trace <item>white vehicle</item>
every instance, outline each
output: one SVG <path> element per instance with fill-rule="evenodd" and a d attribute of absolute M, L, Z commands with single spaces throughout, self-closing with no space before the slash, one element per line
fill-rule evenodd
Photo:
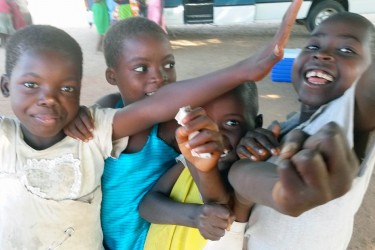
<path fill-rule="evenodd" d="M 262 22 L 278 22 L 282 20 L 283 15 L 290 4 L 292 0 L 198 0 L 164 0 L 164 14 L 167 25 L 200 24 L 205 23 L 209 23 L 217 25 L 225 25 L 242 24 Z M 346 11 L 362 14 L 375 14 L 375 0 L 306 0 L 303 3 L 297 17 L 299 23 L 303 23 L 309 31 L 313 30 L 321 21 L 334 13 Z"/>

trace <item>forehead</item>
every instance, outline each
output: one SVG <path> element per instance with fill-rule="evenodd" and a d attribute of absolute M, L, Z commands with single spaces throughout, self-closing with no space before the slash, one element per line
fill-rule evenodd
<path fill-rule="evenodd" d="M 80 81 L 80 75 L 79 68 L 73 59 L 60 52 L 49 50 L 37 49 L 39 50 L 29 50 L 22 53 L 17 62 L 13 70 L 12 76 L 19 76 L 27 74 L 30 75 L 48 76 L 57 75 L 67 78 L 71 78 Z"/>
<path fill-rule="evenodd" d="M 362 21 L 350 18 L 351 19 L 346 19 L 343 17 L 335 19 L 327 19 L 313 31 L 312 36 L 315 37 L 322 37 L 329 36 L 338 39 L 343 39 L 352 40 L 359 43 L 363 46 L 369 46 L 371 41 L 372 37 L 371 35 L 372 31 L 369 26 Z"/>
<path fill-rule="evenodd" d="M 234 114 L 238 115 L 245 116 L 246 114 L 249 110 L 245 104 L 245 102 L 242 97 L 238 92 L 232 92 L 234 91 L 227 93 L 215 99 L 203 106 L 203 107 L 207 112 L 208 116 L 212 117 L 221 115 L 224 116 L 228 114 Z"/>
<path fill-rule="evenodd" d="M 124 40 L 123 47 L 123 52 L 125 51 L 128 53 L 134 52 L 138 52 L 138 50 L 144 51 L 147 50 L 156 52 L 159 50 L 170 52 L 172 51 L 172 48 L 169 39 L 160 35 L 144 34 L 140 34 L 133 36 Z"/>

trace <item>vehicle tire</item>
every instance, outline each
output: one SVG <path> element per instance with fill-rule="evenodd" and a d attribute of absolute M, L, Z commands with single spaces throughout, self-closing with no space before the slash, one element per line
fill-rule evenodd
<path fill-rule="evenodd" d="M 330 16 L 337 13 L 345 11 L 344 7 L 338 2 L 333 0 L 324 0 L 317 3 L 318 4 L 313 4 L 309 11 L 308 15 L 305 22 L 305 25 L 308 31 L 310 32 L 325 19 Z"/>

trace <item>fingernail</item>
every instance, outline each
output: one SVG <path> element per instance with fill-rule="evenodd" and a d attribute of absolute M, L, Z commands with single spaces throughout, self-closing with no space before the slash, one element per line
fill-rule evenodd
<path fill-rule="evenodd" d="M 186 148 L 191 149 L 189 143 L 186 143 L 185 146 Z"/>
<path fill-rule="evenodd" d="M 272 156 L 273 155 L 278 155 L 279 154 L 279 150 L 275 149 L 271 149 Z"/>
<path fill-rule="evenodd" d="M 250 158 L 251 160 L 256 161 L 257 161 L 257 158 L 256 157 L 252 155 Z"/>
<path fill-rule="evenodd" d="M 282 157 L 288 157 L 292 152 L 296 151 L 296 150 L 298 147 L 297 143 L 288 143 L 284 145 L 281 150 L 280 155 Z"/>
<path fill-rule="evenodd" d="M 266 153 L 265 152 L 263 149 L 259 149 L 258 152 L 258 153 L 262 155 Z"/>

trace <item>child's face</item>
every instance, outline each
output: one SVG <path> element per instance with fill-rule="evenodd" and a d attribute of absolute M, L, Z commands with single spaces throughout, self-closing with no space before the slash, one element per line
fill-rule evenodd
<path fill-rule="evenodd" d="M 3 82 L 9 91 L 12 110 L 21 122 L 21 126 L 25 139 L 31 146 L 36 147 L 50 146 L 60 140 L 64 135 L 62 130 L 76 115 L 79 109 L 80 81 L 80 77 L 76 65 L 60 53 L 49 50 L 42 51 L 30 51 L 23 54 L 17 63 L 14 68 L 9 82 Z"/>
<path fill-rule="evenodd" d="M 232 92 L 230 92 L 212 101 L 204 107 L 208 116 L 218 125 L 220 132 L 223 136 L 225 148 L 229 150 L 228 154 L 220 159 L 219 164 L 219 168 L 223 170 L 227 169 L 234 161 L 238 159 L 236 152 L 236 147 L 239 142 L 246 132 L 250 129 L 248 120 L 246 122 L 246 112 L 249 112 L 249 110 L 245 105 L 241 97 L 237 95 Z"/>
<path fill-rule="evenodd" d="M 324 22 L 314 30 L 305 47 L 295 61 L 292 74 L 294 86 L 302 103 L 314 107 L 318 107 L 342 95 L 364 71 L 367 68 L 371 61 L 370 31 L 361 25 L 343 20 L 336 21 Z"/>
<path fill-rule="evenodd" d="M 154 93 L 162 86 L 176 81 L 175 61 L 172 49 L 170 43 L 167 39 L 159 39 L 151 36 L 143 35 L 128 40 L 125 42 L 118 68 L 117 68 L 115 73 L 116 77 L 116 84 L 120 91 L 123 98 L 127 104 L 137 101 Z"/>

